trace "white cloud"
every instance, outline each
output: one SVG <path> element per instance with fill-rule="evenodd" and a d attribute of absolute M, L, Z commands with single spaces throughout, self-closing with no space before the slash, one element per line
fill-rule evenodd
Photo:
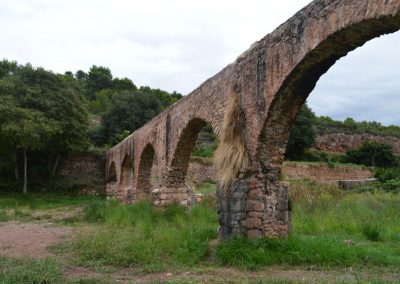
<path fill-rule="evenodd" d="M 29 62 L 36 66 L 41 66 L 56 72 L 75 71 L 79 69 L 87 71 L 93 64 L 106 66 L 110 68 L 115 76 L 131 78 L 137 85 L 146 85 L 171 91 L 175 90 L 186 94 L 233 61 L 255 41 L 260 39 L 270 32 L 307 4 L 309 0 L 286 0 L 276 1 L 254 0 L 204 0 L 200 1 L 174 0 L 165 1 L 159 0 L 136 1 L 128 0 L 72 0 L 68 1 L 54 0 L 0 0 L 0 36 L 2 40 L 0 47 L 0 57 L 24 63 Z M 397 51 L 400 41 L 400 36 L 396 33 L 392 39 L 378 39 L 353 52 L 339 62 L 325 75 L 321 79 L 310 98 L 310 104 L 318 114 L 326 114 L 338 118 L 345 116 L 352 116 L 358 119 L 368 116 L 386 123 L 400 121 L 394 110 L 400 101 L 398 80 L 400 73 L 397 67 L 400 60 L 400 56 Z"/>

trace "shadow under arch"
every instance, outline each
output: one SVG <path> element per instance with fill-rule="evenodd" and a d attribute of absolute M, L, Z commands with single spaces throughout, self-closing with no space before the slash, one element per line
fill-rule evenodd
<path fill-rule="evenodd" d="M 117 193 L 118 186 L 117 179 L 117 175 L 116 168 L 114 160 L 110 165 L 107 172 L 106 188 L 106 192 L 107 196 L 111 197 L 115 197 Z"/>
<path fill-rule="evenodd" d="M 211 124 L 204 120 L 199 118 L 192 118 L 186 125 L 180 136 L 175 152 L 174 152 L 171 164 L 171 168 L 166 179 L 166 183 L 168 187 L 185 187 L 185 181 L 192 152 L 193 152 L 199 135 L 203 128 L 208 124 L 212 127 Z M 215 133 L 214 128 L 212 133 Z"/>
<path fill-rule="evenodd" d="M 123 201 L 125 201 L 126 196 L 129 195 L 129 191 L 132 189 L 133 185 L 132 178 L 133 180 L 133 170 L 131 160 L 129 155 L 125 155 L 121 166 L 121 170 L 119 186 L 117 194 L 117 199 Z"/>
<path fill-rule="evenodd" d="M 383 35 L 396 32 L 400 29 L 400 15 L 392 17 L 382 17 L 378 19 L 365 20 L 338 31 L 330 36 L 307 54 L 293 70 L 283 83 L 273 100 L 269 109 L 266 120 L 259 137 L 257 156 L 262 168 L 274 169 L 279 172 L 283 162 L 287 141 L 289 137 L 292 126 L 302 106 L 320 78 L 325 73 L 341 58 L 345 56 L 350 52 L 366 43 L 368 41 Z"/>
<path fill-rule="evenodd" d="M 153 145 L 149 144 L 147 144 L 143 150 L 141 155 L 140 157 L 138 173 L 136 188 L 137 194 L 150 194 L 151 192 L 152 187 L 151 180 L 151 173 L 155 156 L 155 151 Z"/>

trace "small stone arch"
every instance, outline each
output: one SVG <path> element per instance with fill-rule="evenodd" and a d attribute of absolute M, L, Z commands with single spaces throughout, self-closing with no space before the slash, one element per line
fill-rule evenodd
<path fill-rule="evenodd" d="M 152 186 L 151 181 L 151 173 L 155 156 L 155 152 L 154 148 L 151 144 L 147 144 L 145 148 L 144 148 L 140 157 L 138 173 L 137 181 L 136 186 L 138 196 L 139 195 L 147 195 L 151 193 Z"/>
<path fill-rule="evenodd" d="M 115 198 L 117 193 L 118 186 L 117 179 L 117 174 L 114 160 L 110 165 L 107 172 L 106 194 L 108 198 Z"/>
<path fill-rule="evenodd" d="M 121 170 L 119 186 L 117 194 L 117 199 L 122 201 L 126 201 L 126 198 L 131 195 L 131 193 L 133 186 L 133 170 L 131 160 L 129 155 L 125 155 L 121 166 Z"/>
<path fill-rule="evenodd" d="M 171 166 L 166 182 L 167 186 L 180 187 L 185 187 L 185 180 L 186 176 L 191 155 L 194 149 L 198 136 L 202 129 L 206 126 L 207 122 L 205 120 L 198 118 L 192 118 L 186 125 L 179 138 L 177 146 L 172 159 Z"/>

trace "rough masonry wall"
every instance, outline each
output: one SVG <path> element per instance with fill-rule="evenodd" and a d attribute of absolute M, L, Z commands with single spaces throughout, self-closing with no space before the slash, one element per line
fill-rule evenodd
<path fill-rule="evenodd" d="M 359 147 L 363 142 L 367 140 L 374 141 L 391 145 L 393 149 L 394 155 L 400 155 L 400 138 L 392 136 L 379 136 L 366 133 L 360 134 L 331 133 L 317 136 L 315 144 L 313 146 L 315 149 L 324 151 L 344 153 L 349 150 L 353 150 Z"/>

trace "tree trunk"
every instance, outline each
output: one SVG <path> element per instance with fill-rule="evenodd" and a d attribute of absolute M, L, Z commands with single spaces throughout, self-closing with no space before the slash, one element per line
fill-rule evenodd
<path fill-rule="evenodd" d="M 16 149 L 15 152 L 15 180 L 18 181 L 19 179 L 18 163 L 18 154 Z"/>
<path fill-rule="evenodd" d="M 56 160 L 53 166 L 51 174 L 53 176 L 55 176 L 57 169 L 60 159 L 60 156 L 57 156 Z"/>
<path fill-rule="evenodd" d="M 23 194 L 26 194 L 27 192 L 27 157 L 26 148 L 23 148 L 24 164 L 24 181 L 23 190 Z"/>

